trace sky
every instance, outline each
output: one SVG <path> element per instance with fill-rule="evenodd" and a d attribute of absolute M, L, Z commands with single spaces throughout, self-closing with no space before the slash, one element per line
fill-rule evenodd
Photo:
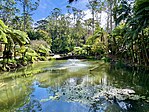
<path fill-rule="evenodd" d="M 70 4 L 68 2 L 68 0 L 40 0 L 39 6 L 38 7 L 36 11 L 34 11 L 34 13 L 32 17 L 33 17 L 34 21 L 38 21 L 38 20 L 46 18 L 54 8 L 58 8 L 62 9 L 62 13 L 65 13 L 63 14 L 67 13 L 66 6 L 69 5 L 71 6 L 74 7 L 84 10 L 84 11 L 87 10 L 86 5 L 88 2 L 88 0 L 81 0 L 78 2 L 74 2 Z"/>

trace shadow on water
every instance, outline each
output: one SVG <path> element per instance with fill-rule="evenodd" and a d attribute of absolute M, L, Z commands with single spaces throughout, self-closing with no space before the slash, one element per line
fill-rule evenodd
<path fill-rule="evenodd" d="M 45 65 L 41 68 L 47 71 L 42 73 L 26 77 L 22 77 L 11 79 L 5 79 L 1 78 L 0 83 L 0 111 L 5 112 L 11 111 L 22 112 L 149 112 L 149 75 L 147 74 L 139 73 L 135 71 L 129 71 L 122 69 L 114 67 L 106 63 L 99 61 L 89 61 L 73 59 L 70 59 L 66 61 L 60 61 L 48 62 L 42 65 Z M 32 69 L 28 68 L 29 69 L 25 71 L 37 69 L 39 65 L 35 65 Z"/>

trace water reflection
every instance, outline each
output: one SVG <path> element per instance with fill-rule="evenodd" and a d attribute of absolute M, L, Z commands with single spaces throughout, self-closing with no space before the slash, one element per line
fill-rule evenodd
<path fill-rule="evenodd" d="M 9 110 L 13 111 L 16 109 L 14 108 L 25 104 L 24 103 L 24 102 L 28 102 L 28 98 L 27 98 L 30 93 L 31 93 L 31 89 L 28 87 L 32 84 L 31 83 L 28 79 L 23 80 L 23 79 L 18 80 L 16 79 L 12 80 L 2 80 L 0 81 L 1 85 L 0 92 L 0 109 L 1 111 L 5 111 L 8 112 Z"/>
<path fill-rule="evenodd" d="M 109 64 L 98 61 L 91 61 L 71 60 L 66 61 L 58 61 L 52 62 L 52 66 L 50 65 L 45 66 L 42 68 L 47 70 L 46 72 L 38 74 L 28 77 L 23 77 L 11 80 L 1 79 L 0 84 L 0 111 L 5 112 L 9 111 L 38 112 L 121 112 L 119 111 L 126 112 L 145 112 L 149 111 L 149 104 L 147 103 L 149 95 L 149 76 L 145 74 L 140 75 L 139 73 L 134 72 L 130 72 L 122 69 L 112 68 Z M 33 70 L 37 68 L 32 68 Z"/>

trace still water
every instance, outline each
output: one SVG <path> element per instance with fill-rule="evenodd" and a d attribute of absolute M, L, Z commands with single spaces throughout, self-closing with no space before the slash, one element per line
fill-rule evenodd
<path fill-rule="evenodd" d="M 119 69 L 101 61 L 90 61 L 84 60 L 71 59 L 63 61 L 58 61 L 40 62 L 16 71 L 12 73 L 1 73 L 0 80 L 0 112 L 149 112 L 149 74 L 141 73 L 134 71 L 130 71 L 122 69 Z"/>

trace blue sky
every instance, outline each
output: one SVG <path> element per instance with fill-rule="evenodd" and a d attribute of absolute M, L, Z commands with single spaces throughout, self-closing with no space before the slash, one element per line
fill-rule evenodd
<path fill-rule="evenodd" d="M 79 2 L 75 2 L 70 4 L 68 2 L 68 0 L 40 0 L 39 6 L 35 12 L 34 10 L 34 13 L 32 17 L 33 17 L 34 21 L 37 21 L 46 17 L 47 17 L 54 8 L 58 8 L 62 9 L 62 13 L 66 13 L 67 12 L 66 10 L 66 6 L 68 5 L 84 10 L 87 10 L 86 5 L 88 2 L 88 0 L 79 0 Z"/>

